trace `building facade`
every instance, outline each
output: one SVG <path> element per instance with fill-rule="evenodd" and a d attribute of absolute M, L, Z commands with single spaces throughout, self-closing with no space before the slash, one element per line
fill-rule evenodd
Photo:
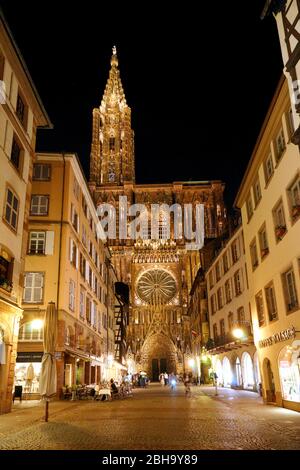
<path fill-rule="evenodd" d="M 107 210 L 112 212 L 110 219 L 115 217 L 116 225 L 116 233 L 109 234 L 109 240 L 113 262 L 118 278 L 130 287 L 130 300 L 129 323 L 127 330 L 127 345 L 136 362 L 137 370 L 144 370 L 152 380 L 157 380 L 161 372 L 184 372 L 184 354 L 190 346 L 189 319 L 187 313 L 189 292 L 195 275 L 200 266 L 200 256 L 199 249 L 187 250 L 183 237 L 176 237 L 176 229 L 168 211 L 173 204 L 177 204 L 176 210 L 182 211 L 185 204 L 190 204 L 194 215 L 198 204 L 204 204 L 205 239 L 215 238 L 223 231 L 225 223 L 223 196 L 224 185 L 221 181 L 197 182 L 182 182 L 146 185 L 135 183 L 134 150 L 134 134 L 131 128 L 131 112 L 126 102 L 119 71 L 117 54 L 114 47 L 111 62 L 111 68 L 101 105 L 93 111 L 93 134 L 91 151 L 90 180 L 89 186 L 95 203 L 98 208 L 106 204 Z M 138 236 L 132 237 L 130 231 L 133 227 L 131 209 L 134 204 L 139 205 L 140 215 Z M 151 210 L 154 204 L 160 205 L 153 217 Z M 153 225 L 147 224 L 151 218 Z"/>
<path fill-rule="evenodd" d="M 256 349 L 254 345 L 251 318 L 247 266 L 245 254 L 243 230 L 240 226 L 225 243 L 207 271 L 206 276 L 210 332 L 210 339 L 207 345 L 208 352 L 212 355 L 212 367 L 218 377 L 218 383 L 226 387 L 234 387 L 258 391 L 261 380 Z"/>
<path fill-rule="evenodd" d="M 51 124 L 32 81 L 25 63 L 6 23 L 0 10 L 0 165 L 1 169 L 0 176 L 0 414 L 11 411 L 15 363 L 16 359 L 19 322 L 22 315 L 21 297 L 22 293 L 22 276 L 24 268 L 25 250 L 27 242 L 28 221 L 31 185 L 32 169 L 34 157 L 37 127 L 51 127 Z"/>
<path fill-rule="evenodd" d="M 22 304 L 24 312 L 20 326 L 15 381 L 15 385 L 23 385 L 23 391 L 33 398 L 39 391 L 39 378 L 43 348 L 43 321 L 48 302 L 54 302 L 57 310 L 58 339 L 56 347 L 58 395 L 63 386 L 95 383 L 110 378 L 114 364 L 114 280 L 110 274 L 109 261 L 110 254 L 105 245 L 105 238 L 99 220 L 76 154 L 37 154 L 33 170 L 32 192 L 30 203 L 29 232 L 25 265 Z"/>
<path fill-rule="evenodd" d="M 286 407 L 300 410 L 300 318 L 299 314 L 300 276 L 300 253 L 299 249 L 300 229 L 300 156 L 298 147 L 293 144 L 291 140 L 294 133 L 293 123 L 291 119 L 291 104 L 287 80 L 282 77 L 265 120 L 235 201 L 236 205 L 242 210 L 242 214 L 247 266 L 249 267 L 249 290 L 255 343 L 258 351 L 262 380 L 264 401 Z"/>

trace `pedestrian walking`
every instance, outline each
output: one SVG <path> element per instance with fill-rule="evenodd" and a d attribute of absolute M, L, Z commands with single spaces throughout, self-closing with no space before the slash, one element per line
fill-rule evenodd
<path fill-rule="evenodd" d="M 185 376 L 184 382 L 185 390 L 185 396 L 187 397 L 191 397 L 191 393 L 190 380 L 188 376 Z"/>

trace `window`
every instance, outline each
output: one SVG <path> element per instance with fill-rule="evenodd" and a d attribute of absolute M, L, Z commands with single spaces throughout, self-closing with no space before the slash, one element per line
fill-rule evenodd
<path fill-rule="evenodd" d="M 10 257 L 8 253 L 4 252 L 3 248 L 2 251 L 2 255 L 4 256 L 0 256 L 0 287 L 10 292 L 12 289 L 13 266 L 13 258 Z"/>
<path fill-rule="evenodd" d="M 285 219 L 284 209 L 283 205 L 282 200 L 280 200 L 275 207 L 272 212 L 273 212 L 273 217 L 275 233 L 276 240 L 277 242 L 281 240 L 287 231 Z"/>
<path fill-rule="evenodd" d="M 75 282 L 72 280 L 70 280 L 69 285 L 69 306 L 70 310 L 75 311 Z"/>
<path fill-rule="evenodd" d="M 97 323 L 97 311 L 96 306 L 97 306 L 95 302 L 93 300 L 92 305 L 92 309 L 91 322 L 92 326 L 96 329 Z"/>
<path fill-rule="evenodd" d="M 292 137 L 295 131 L 294 123 L 293 112 L 291 107 L 288 112 L 288 114 L 287 118 L 289 130 L 290 138 Z"/>
<path fill-rule="evenodd" d="M 228 325 L 230 332 L 234 327 L 234 315 L 231 311 L 228 315 Z"/>
<path fill-rule="evenodd" d="M 29 303 L 41 303 L 43 298 L 44 275 L 43 273 L 39 273 L 35 272 L 36 273 L 24 273 L 24 288 L 23 301 Z"/>
<path fill-rule="evenodd" d="M 214 324 L 213 327 L 213 336 L 215 341 L 217 340 L 218 336 L 218 331 L 217 324 Z"/>
<path fill-rule="evenodd" d="M 297 220 L 300 215 L 300 177 L 297 177 L 297 178 L 291 186 L 288 192 L 290 201 L 291 209 L 291 215 L 293 220 Z"/>
<path fill-rule="evenodd" d="M 24 127 L 25 128 L 26 128 L 27 122 L 28 108 L 26 104 L 25 105 L 25 101 L 19 92 L 17 98 L 16 113 L 18 117 L 18 118 Z"/>
<path fill-rule="evenodd" d="M 228 255 L 226 251 L 225 254 L 223 256 L 223 265 L 224 273 L 225 273 L 229 270 Z"/>
<path fill-rule="evenodd" d="M 256 238 L 254 238 L 250 245 L 250 252 L 252 267 L 253 270 L 255 270 L 259 263 L 258 260 L 257 247 L 256 242 Z"/>
<path fill-rule="evenodd" d="M 79 219 L 78 214 L 73 205 L 72 203 L 71 208 L 71 221 L 73 228 L 77 231 L 75 232 L 79 232 Z"/>
<path fill-rule="evenodd" d="M 247 211 L 248 221 L 250 220 L 253 214 L 253 207 L 252 198 L 251 194 L 249 194 L 246 201 L 246 207 Z"/>
<path fill-rule="evenodd" d="M 229 278 L 225 283 L 225 292 L 226 302 L 228 303 L 232 300 L 232 296 L 231 281 Z"/>
<path fill-rule="evenodd" d="M 217 292 L 218 304 L 218 309 L 221 309 L 223 306 L 223 299 L 222 288 L 219 288 Z"/>
<path fill-rule="evenodd" d="M 110 151 L 114 151 L 115 149 L 115 139 L 114 137 L 110 137 L 109 140 L 109 149 Z"/>
<path fill-rule="evenodd" d="M 43 327 L 41 328 L 33 328 L 32 323 L 33 322 L 29 322 L 20 326 L 19 334 L 19 338 L 18 336 L 19 341 L 43 341 Z"/>
<path fill-rule="evenodd" d="M 276 138 L 276 162 L 278 163 L 285 150 L 286 146 L 285 147 L 285 142 L 283 130 L 282 128 Z"/>
<path fill-rule="evenodd" d="M 237 313 L 238 325 L 241 327 L 245 325 L 245 314 L 244 309 L 245 308 L 241 307 L 237 310 Z"/>
<path fill-rule="evenodd" d="M 80 255 L 80 273 L 85 279 L 86 273 L 86 262 L 85 258 L 81 252 Z"/>
<path fill-rule="evenodd" d="M 260 247 L 261 259 L 264 259 L 265 257 L 269 252 L 269 248 L 266 229 L 265 223 L 260 230 L 259 233 L 259 241 Z"/>
<path fill-rule="evenodd" d="M 288 312 L 290 312 L 298 308 L 298 301 L 294 275 L 293 268 L 290 268 L 289 270 L 282 275 L 282 279 L 283 285 L 284 295 L 287 311 Z"/>
<path fill-rule="evenodd" d="M 80 309 L 79 314 L 80 312 L 80 318 L 83 319 L 84 319 L 85 305 L 85 293 L 83 289 L 81 289 L 80 292 Z"/>
<path fill-rule="evenodd" d="M 44 232 L 30 232 L 29 237 L 29 253 L 32 254 L 44 254 L 45 252 L 46 233 Z"/>
<path fill-rule="evenodd" d="M 12 163 L 19 172 L 21 171 L 22 157 L 22 148 L 17 140 L 15 136 L 13 138 L 12 144 L 11 155 L 10 159 Z"/>
<path fill-rule="evenodd" d="M 237 262 L 237 261 L 239 258 L 239 249 L 238 240 L 235 240 L 231 245 L 232 259 L 233 263 Z"/>
<path fill-rule="evenodd" d="M 216 277 L 216 281 L 219 281 L 221 277 L 220 274 L 220 266 L 219 262 L 217 262 L 215 268 Z"/>
<path fill-rule="evenodd" d="M 75 243 L 71 238 L 70 240 L 70 261 L 72 265 L 76 268 L 77 268 L 77 247 Z"/>
<path fill-rule="evenodd" d="M 242 288 L 241 275 L 239 269 L 234 275 L 235 294 L 237 296 L 241 294 L 242 292 Z"/>
<path fill-rule="evenodd" d="M 101 313 L 102 312 L 98 311 L 98 317 L 97 322 L 98 326 L 97 327 L 99 334 L 101 331 Z"/>
<path fill-rule="evenodd" d="M 265 292 L 267 304 L 267 309 L 268 313 L 269 321 L 272 321 L 277 319 L 277 309 L 275 292 L 273 282 L 271 283 L 265 287 Z"/>
<path fill-rule="evenodd" d="M 3 80 L 4 73 L 4 69 L 5 61 L 4 57 L 1 52 L 0 50 L 0 80 Z M 3 94 L 3 91 L 2 92 Z"/>
<path fill-rule="evenodd" d="M 33 180 L 36 181 L 49 181 L 51 177 L 51 168 L 50 164 L 42 164 L 38 163 L 40 164 L 34 164 L 33 167 Z"/>
<path fill-rule="evenodd" d="M 90 324 L 91 320 L 91 301 L 89 297 L 86 297 L 86 319 L 89 324 Z"/>
<path fill-rule="evenodd" d="M 49 196 L 43 195 L 32 195 L 31 200 L 31 215 L 48 215 L 49 200 Z"/>
<path fill-rule="evenodd" d="M 274 170 L 272 154 L 270 153 L 264 163 L 265 182 L 267 184 L 273 174 Z"/>
<path fill-rule="evenodd" d="M 263 297 L 262 292 L 261 290 L 255 297 L 255 299 L 257 311 L 258 322 L 260 327 L 264 325 L 265 321 L 264 314 Z"/>
<path fill-rule="evenodd" d="M 216 311 L 216 297 L 214 293 L 211 297 L 210 302 L 211 300 L 211 309 L 213 315 Z"/>
<path fill-rule="evenodd" d="M 262 197 L 260 183 L 259 177 L 258 176 L 253 186 L 253 190 L 254 196 L 255 206 L 257 206 Z"/>
<path fill-rule="evenodd" d="M 224 319 L 221 319 L 220 322 L 220 333 L 221 337 L 223 337 L 224 339 L 225 335 L 225 323 Z"/>
<path fill-rule="evenodd" d="M 85 215 L 86 217 L 87 215 L 87 204 L 84 196 L 82 193 L 82 208 Z"/>
<path fill-rule="evenodd" d="M 7 188 L 4 219 L 14 230 L 17 230 L 18 215 L 19 207 L 19 201 L 17 197 L 13 192 L 11 189 Z"/>

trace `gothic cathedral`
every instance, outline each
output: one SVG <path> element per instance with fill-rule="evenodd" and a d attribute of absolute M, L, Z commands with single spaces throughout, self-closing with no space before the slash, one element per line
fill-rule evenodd
<path fill-rule="evenodd" d="M 192 210 L 201 204 L 204 206 L 204 236 L 205 244 L 221 235 L 226 225 L 226 218 L 223 198 L 224 184 L 220 181 L 199 181 L 177 182 L 162 184 L 136 184 L 135 179 L 134 134 L 131 126 L 131 109 L 127 104 L 121 81 L 116 49 L 114 46 L 108 80 L 100 106 L 93 110 L 93 126 L 90 167 L 90 189 L 96 205 L 110 204 L 115 208 L 116 232 L 115 236 L 109 238 L 109 245 L 112 253 L 113 263 L 119 279 L 128 285 L 130 290 L 130 301 L 129 322 L 126 338 L 129 356 L 133 356 L 137 365 L 137 371 L 145 371 L 152 380 L 158 380 L 160 372 L 183 373 L 190 353 L 190 325 L 188 313 L 189 294 L 194 279 L 203 262 L 203 250 L 187 248 L 183 237 L 175 236 L 174 220 L 166 214 L 165 208 L 174 205 L 183 209 L 184 205 L 189 204 Z M 151 207 L 155 205 L 159 207 L 154 220 L 157 230 L 153 236 L 153 230 L 143 224 L 143 236 L 137 238 L 120 236 L 119 224 L 122 216 L 120 212 L 120 198 L 126 201 L 127 209 L 134 204 L 142 204 L 146 209 L 147 220 L 152 220 L 150 215 Z"/>

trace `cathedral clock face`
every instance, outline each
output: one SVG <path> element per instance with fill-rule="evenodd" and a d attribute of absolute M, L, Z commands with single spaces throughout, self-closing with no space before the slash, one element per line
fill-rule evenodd
<path fill-rule="evenodd" d="M 169 272 L 162 269 L 152 269 L 143 273 L 140 277 L 137 284 L 137 293 L 140 299 L 145 302 L 149 304 L 165 304 L 171 301 L 174 297 L 176 293 L 176 283 L 174 278 Z"/>
<path fill-rule="evenodd" d="M 115 180 L 115 173 L 111 171 L 109 174 L 109 180 L 110 182 L 114 182 Z"/>

